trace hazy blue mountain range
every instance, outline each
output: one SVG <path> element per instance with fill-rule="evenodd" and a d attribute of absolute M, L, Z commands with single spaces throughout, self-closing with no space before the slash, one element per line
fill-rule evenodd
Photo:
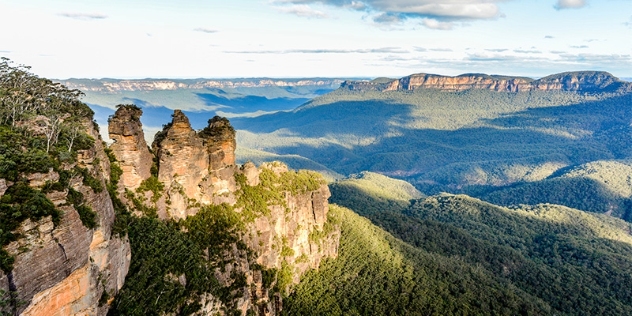
<path fill-rule="evenodd" d="M 596 161 L 622 166 L 632 155 L 632 95 L 628 92 L 631 84 L 604 72 L 578 72 L 553 75 L 537 80 L 527 78 L 470 74 L 453 77 L 419 74 L 398 79 L 380 78 L 370 81 L 345 80 L 337 90 L 317 96 L 327 90 L 323 85 L 301 86 L 253 86 L 256 80 L 243 82 L 241 87 L 205 87 L 202 93 L 191 81 L 113 81 L 73 83 L 75 87 L 89 88 L 84 99 L 95 111 L 97 120 L 103 127 L 113 102 L 132 102 L 144 108 L 143 121 L 149 140 L 161 128 L 154 122 L 164 122 L 171 113 L 171 108 L 188 104 L 203 104 L 185 109 L 194 128 L 202 128 L 213 114 L 229 114 L 238 132 L 238 161 L 252 160 L 257 163 L 272 159 L 285 161 L 292 167 L 319 170 L 332 179 L 367 170 L 406 179 L 427 195 L 442 192 L 465 193 L 502 204 L 553 202 L 590 211 L 605 212 L 627 218 L 630 195 L 621 195 L 606 184 L 609 179 L 598 181 L 584 176 L 560 177 L 565 171 Z M 509 90 L 533 86 L 540 87 L 515 93 Z M 340 81 L 325 81 L 330 90 Z M 564 192 L 555 198 L 552 192 Z M 168 88 L 167 83 L 182 88 Z"/>
<path fill-rule="evenodd" d="M 0 79 L 0 215 L 2 227 L 0 257 L 0 313 L 29 314 L 34 305 L 43 310 L 96 310 L 107 315 L 180 314 L 214 311 L 238 315 L 264 314 L 285 315 L 632 315 L 632 224 L 632 210 L 632 103 L 628 83 L 601 72 L 566 73 L 547 77 L 546 90 L 535 80 L 473 74 L 453 77 L 419 74 L 399 79 L 380 78 L 372 81 L 345 81 L 338 90 L 316 97 L 295 109 L 254 116 L 232 117 L 233 124 L 239 127 L 240 160 L 287 160 L 292 166 L 322 171 L 330 181 L 311 171 L 289 171 L 279 162 L 235 167 L 235 131 L 228 120 L 214 117 L 200 133 L 193 132 L 185 115 L 177 110 L 162 132 L 152 153 L 142 141 L 141 109 L 134 105 L 121 106 L 110 122 L 111 134 L 118 142 L 105 149 L 91 123 L 92 112 L 76 98 L 80 95 L 4 63 L 0 67 L 9 75 Z M 227 192 L 211 196 L 222 200 L 234 192 L 234 204 L 203 205 L 188 196 L 185 189 L 211 188 L 208 181 L 187 181 L 200 174 L 188 170 L 215 161 L 222 172 L 212 174 L 211 186 L 227 184 Z M 145 99 L 133 101 L 144 107 L 147 122 L 167 121 L 172 112 L 167 106 L 156 106 Z M 213 110 L 187 109 L 194 127 L 204 123 Z M 159 208 L 184 206 L 184 218 L 159 217 Z M 238 112 L 262 98 L 239 94 L 233 106 Z M 112 108 L 91 104 L 96 116 L 107 123 Z M 79 247 L 86 251 L 81 265 L 69 260 Z M 266 267 L 256 257 L 283 260 Z M 51 271 L 61 273 L 54 281 L 42 281 Z M 146 175 L 134 190 L 131 176 Z M 312 254 L 321 264 L 306 266 Z M 83 299 L 63 302 L 70 293 Z M 220 100 L 226 93 L 215 92 L 211 100 Z M 46 123 L 63 116 L 60 125 Z M 173 168 L 188 166 L 179 176 Z M 33 241 L 36 247 L 14 246 Z M 58 138 L 49 129 L 59 125 Z M 76 282 L 89 285 L 75 290 Z M 310 243 L 299 247 L 292 240 Z"/>
<path fill-rule="evenodd" d="M 78 79 L 56 80 L 72 89 L 80 89 L 85 95 L 82 100 L 95 110 L 95 120 L 102 126 L 107 125 L 107 118 L 114 113 L 115 106 L 119 104 L 136 104 L 144 109 L 143 123 L 148 135 L 152 139 L 154 134 L 161 129 L 162 122 L 168 121 L 173 109 L 181 109 L 190 117 L 193 128 L 202 128 L 206 126 L 207 120 L 215 115 L 221 115 L 226 117 L 243 116 L 254 116 L 282 110 L 291 110 L 303 104 L 312 98 L 337 89 L 345 79 L 325 78 L 277 79 L 265 78 L 245 78 L 243 79 L 135 79 L 131 80 L 115 79 Z"/>

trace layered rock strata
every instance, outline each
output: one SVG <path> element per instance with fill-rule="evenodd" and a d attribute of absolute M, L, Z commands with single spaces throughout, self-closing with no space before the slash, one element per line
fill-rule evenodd
<path fill-rule="evenodd" d="M 393 80 L 357 81 L 346 81 L 340 86 L 345 89 L 361 91 L 410 91 L 420 89 L 434 89 L 453 92 L 477 89 L 482 89 L 503 92 L 552 91 L 591 92 L 595 91 L 606 92 L 632 92 L 632 83 L 623 81 L 606 72 L 568 72 L 549 76 L 536 80 L 524 77 L 514 77 L 480 74 L 465 74 L 457 76 L 446 76 L 420 73 Z"/>
<path fill-rule="evenodd" d="M 12 272 L 6 274 L 0 272 L 0 288 L 12 296 L 9 306 L 5 307 L 5 311 L 15 314 L 26 315 L 106 315 L 108 308 L 108 302 L 100 301 L 102 297 L 113 297 L 122 286 L 129 267 L 131 255 L 128 240 L 111 235 L 111 228 L 115 215 L 112 202 L 106 190 L 96 191 L 83 183 L 81 176 L 74 176 L 69 185 L 85 197 L 84 203 L 97 213 L 97 228 L 91 229 L 84 226 L 77 211 L 71 204 L 67 203 L 68 191 L 51 191 L 46 195 L 62 213 L 59 223 L 55 225 L 50 215 L 37 221 L 25 220 L 15 232 L 21 237 L 4 248 L 15 259 Z M 104 187 L 109 176 L 110 166 L 99 136 L 90 121 L 86 120 L 83 125 L 90 136 L 97 140 L 91 149 L 80 151 L 75 164 L 79 167 L 84 168 Z M 24 175 L 31 187 L 40 188 L 47 182 L 59 181 L 59 173 L 52 171 L 45 174 L 34 174 Z M 62 169 L 71 170 L 75 165 L 62 165 Z M 3 186 L 10 187 L 11 183 L 0 181 Z"/>
<path fill-rule="evenodd" d="M 235 132 L 226 119 L 215 118 L 210 120 L 208 126 L 198 133 L 192 129 L 188 119 L 180 110 L 175 110 L 171 124 L 167 124 L 163 130 L 157 134 L 152 146 L 156 154 L 158 165 L 158 179 L 164 186 L 165 196 L 156 204 L 160 218 L 183 218 L 196 213 L 198 207 L 192 206 L 198 203 L 202 205 L 227 203 L 234 204 L 236 200 L 234 194 L 236 187 L 234 176 L 236 170 L 235 161 Z"/>
<path fill-rule="evenodd" d="M 119 184 L 120 188 L 134 190 L 139 187 L 142 182 L 151 176 L 150 172 L 153 157 L 149 150 L 144 137 L 144 133 L 141 127 L 140 118 L 143 112 L 140 108 L 133 106 L 121 106 L 109 120 L 108 128 L 109 136 L 115 142 L 109 147 L 117 158 L 120 167 L 123 171 Z"/>

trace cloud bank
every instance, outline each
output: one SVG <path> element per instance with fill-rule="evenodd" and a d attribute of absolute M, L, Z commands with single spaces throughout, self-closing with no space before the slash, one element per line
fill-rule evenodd
<path fill-rule="evenodd" d="M 303 4 L 299 4 L 297 5 L 291 5 L 293 6 L 278 8 L 282 12 L 292 14 L 300 17 L 313 18 L 318 18 L 320 19 L 325 18 L 329 18 L 328 14 L 322 11 L 311 8 L 309 5 Z"/>
<path fill-rule="evenodd" d="M 96 13 L 86 13 L 68 12 L 64 12 L 62 13 L 58 13 L 58 16 L 80 20 L 98 20 L 107 18 L 107 15 Z"/>
<path fill-rule="evenodd" d="M 559 10 L 564 9 L 577 9 L 585 7 L 587 5 L 587 1 L 585 0 L 558 0 L 556 6 L 555 4 L 555 8 Z"/>
<path fill-rule="evenodd" d="M 358 53 L 362 54 L 377 53 L 385 53 L 396 54 L 409 53 L 405 50 L 397 47 L 380 47 L 382 48 L 362 49 L 301 49 L 279 50 L 263 50 L 241 51 L 226 51 L 226 53 L 253 54 L 337 54 Z"/>
<path fill-rule="evenodd" d="M 293 6 L 280 9 L 286 12 L 303 16 L 320 17 L 323 13 L 310 8 L 309 4 L 320 4 L 360 11 L 372 12 L 374 22 L 385 24 L 397 23 L 405 20 L 419 18 L 422 24 L 429 28 L 446 30 L 453 28 L 453 22 L 498 18 L 500 13 L 497 3 L 505 0 L 378 0 L 365 0 L 361 1 L 349 0 L 275 0 L 275 4 L 284 4 Z"/>
<path fill-rule="evenodd" d="M 203 28 L 199 27 L 200 28 L 195 28 L 194 31 L 206 33 L 210 34 L 215 33 L 219 32 L 218 31 L 214 29 Z"/>

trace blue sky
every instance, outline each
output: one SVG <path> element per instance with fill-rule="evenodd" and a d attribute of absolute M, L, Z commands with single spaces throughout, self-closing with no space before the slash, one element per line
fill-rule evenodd
<path fill-rule="evenodd" d="M 577 70 L 604 70 L 620 77 L 632 77 L 632 0 L 282 0 L 233 0 L 229 1 L 169 0 L 136 1 L 110 0 L 1 0 L 0 8 L 0 55 L 30 66 L 37 75 L 53 78 L 194 78 L 277 77 L 398 77 L 421 72 L 451 75 L 475 72 L 538 77 L 557 72 Z"/>

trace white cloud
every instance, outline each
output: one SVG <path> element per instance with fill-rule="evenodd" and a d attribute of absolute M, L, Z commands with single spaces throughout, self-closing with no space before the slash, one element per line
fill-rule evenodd
<path fill-rule="evenodd" d="M 585 0 L 558 0 L 556 6 L 555 4 L 555 8 L 559 10 L 564 9 L 577 9 L 585 7 L 587 5 L 587 1 Z"/>
<path fill-rule="evenodd" d="M 401 17 L 396 14 L 387 13 L 383 13 L 373 18 L 374 22 L 382 24 L 394 24 L 402 22 L 402 21 Z"/>
<path fill-rule="evenodd" d="M 228 51 L 225 53 L 250 54 L 339 54 L 358 53 L 362 54 L 379 53 L 402 54 L 408 53 L 408 51 L 397 47 L 380 47 L 382 48 L 362 49 L 301 49 L 279 50 L 263 50 L 241 51 Z"/>
<path fill-rule="evenodd" d="M 436 19 L 425 18 L 423 19 L 422 20 L 422 24 L 427 27 L 431 29 L 444 30 L 451 30 L 453 27 L 453 23 L 449 22 L 441 22 L 436 20 Z"/>
<path fill-rule="evenodd" d="M 374 21 L 380 23 L 393 24 L 408 19 L 420 18 L 425 26 L 435 29 L 451 29 L 454 25 L 450 22 L 459 21 L 490 19 L 497 18 L 502 16 L 496 3 L 504 1 L 504 0 L 387 0 L 366 0 L 362 1 L 342 0 L 277 0 L 272 2 L 279 5 L 293 4 L 296 6 L 304 6 L 309 9 L 308 4 L 316 3 L 326 5 L 362 11 L 368 11 L 376 14 Z M 290 8 L 281 7 L 281 11 L 297 14 Z"/>
<path fill-rule="evenodd" d="M 280 11 L 286 13 L 293 14 L 300 17 L 313 18 L 328 18 L 329 16 L 328 14 L 322 11 L 314 9 L 308 5 L 304 4 L 300 4 L 298 5 L 294 5 L 287 7 L 283 7 L 279 8 Z"/>
<path fill-rule="evenodd" d="M 538 50 L 531 50 L 517 49 L 512 50 L 517 53 L 524 54 L 541 54 L 542 52 Z"/>
<path fill-rule="evenodd" d="M 212 34 L 213 33 L 217 33 L 218 31 L 214 29 L 203 28 L 199 27 L 200 28 L 195 28 L 194 31 L 206 33 Z"/>
<path fill-rule="evenodd" d="M 60 13 L 57 15 L 64 17 L 81 20 L 96 20 L 103 19 L 107 18 L 107 15 L 96 13 L 87 13 L 67 12 L 63 12 L 65 13 Z"/>

